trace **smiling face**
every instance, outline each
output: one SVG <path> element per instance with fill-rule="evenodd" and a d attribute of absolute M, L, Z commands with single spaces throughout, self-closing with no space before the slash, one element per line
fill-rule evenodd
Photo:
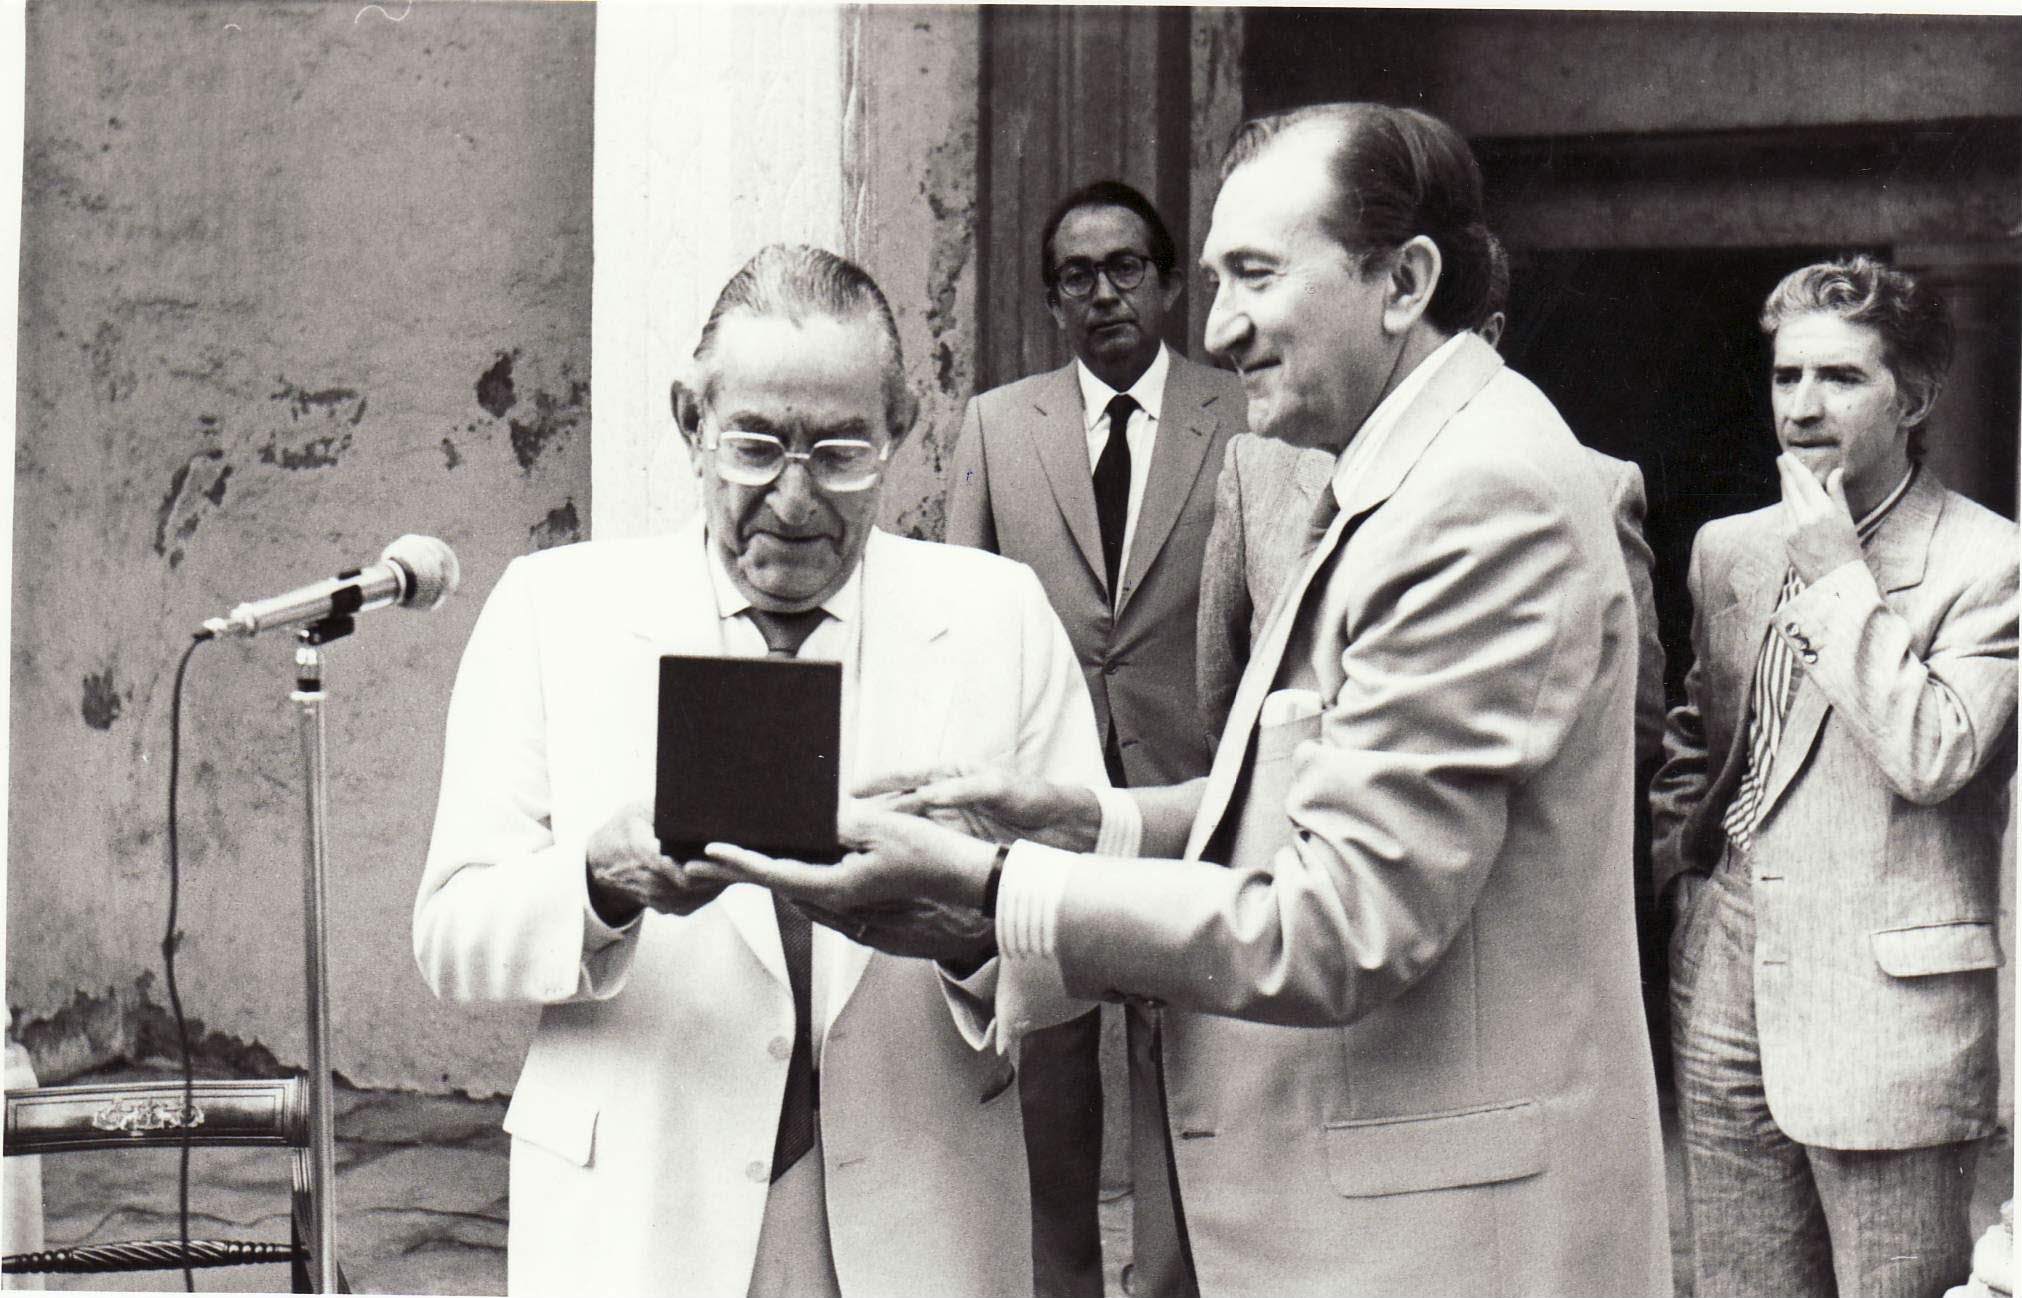
<path fill-rule="evenodd" d="M 843 320 L 818 315 L 801 321 L 738 312 L 720 322 L 712 352 L 707 417 L 715 429 L 772 433 L 792 451 L 805 452 L 821 439 L 858 438 L 883 447 L 899 439 L 889 432 L 884 381 L 888 346 L 878 323 L 868 318 Z M 876 516 L 882 485 L 847 493 L 825 491 L 813 480 L 804 461 L 789 461 L 775 480 L 758 488 L 727 482 L 716 472 L 714 454 L 701 448 L 699 431 L 684 414 L 683 425 L 701 478 L 709 535 L 740 591 L 757 607 L 775 612 L 813 608 L 848 581 L 862 553 Z"/>
<path fill-rule="evenodd" d="M 1217 198 L 1202 263 L 1216 289 L 1204 336 L 1208 349 L 1232 362 L 1241 372 L 1248 397 L 1249 430 L 1299 445 L 1339 450 L 1354 435 L 1389 385 L 1403 348 L 1403 336 L 1385 328 L 1389 257 L 1379 254 L 1370 259 L 1369 270 L 1324 230 L 1320 219 L 1333 197 L 1326 164 L 1334 142 L 1328 131 L 1293 128 L 1229 175 Z"/>
<path fill-rule="evenodd" d="M 1812 312 L 1791 317 L 1775 330 L 1772 378 L 1772 406 L 1778 443 L 1822 482 L 1833 468 L 1844 469 L 1844 491 L 1856 519 L 1877 503 L 1908 473 L 1909 403 L 1886 364 L 1882 336 L 1873 326 L 1851 323 L 1830 312 Z"/>
<path fill-rule="evenodd" d="M 1048 292 L 1048 307 L 1074 353 L 1091 372 L 1115 389 L 1124 391 L 1145 371 L 1157 354 L 1167 315 L 1182 289 L 1179 276 L 1162 276 L 1154 265 L 1148 265 L 1140 282 L 1131 289 L 1118 289 L 1105 274 L 1097 275 L 1090 295 L 1076 299 L 1054 288 Z M 1150 234 L 1142 217 L 1124 207 L 1106 206 L 1075 207 L 1061 220 L 1053 241 L 1054 270 L 1073 261 L 1099 267 L 1115 253 L 1132 253 L 1150 263 Z"/>

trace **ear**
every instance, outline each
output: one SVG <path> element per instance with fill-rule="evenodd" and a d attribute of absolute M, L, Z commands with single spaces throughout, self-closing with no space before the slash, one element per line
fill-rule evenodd
<path fill-rule="evenodd" d="M 895 452 L 914 428 L 919 412 L 919 401 L 908 385 L 893 399 L 894 403 L 888 424 L 891 448 Z"/>
<path fill-rule="evenodd" d="M 1898 383 L 1898 403 L 1902 410 L 1898 423 L 1905 428 L 1914 428 L 1927 418 L 1935 404 L 1937 393 L 1935 387 L 1926 387 L 1913 397 Z"/>
<path fill-rule="evenodd" d="M 1047 308 L 1057 327 L 1064 331 L 1066 327 L 1066 316 L 1057 291 L 1050 287 L 1045 290 L 1044 298 Z"/>
<path fill-rule="evenodd" d="M 1185 281 L 1177 266 L 1169 273 L 1153 271 L 1159 275 L 1164 308 L 1169 311 L 1175 306 L 1185 288 Z"/>
<path fill-rule="evenodd" d="M 1420 235 L 1412 238 L 1394 253 L 1385 293 L 1382 322 L 1386 332 L 1400 335 L 1410 331 L 1422 318 L 1434 295 L 1442 269 L 1442 257 L 1436 245 L 1428 236 Z"/>
<path fill-rule="evenodd" d="M 699 428 L 702 406 L 700 393 L 690 386 L 686 379 L 676 378 L 670 386 L 670 403 L 676 424 L 692 455 L 699 449 Z"/>

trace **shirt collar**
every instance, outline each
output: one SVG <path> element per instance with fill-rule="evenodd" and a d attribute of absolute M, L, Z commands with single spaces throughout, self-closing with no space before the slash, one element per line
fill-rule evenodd
<path fill-rule="evenodd" d="M 1161 342 L 1155 357 L 1127 392 L 1152 421 L 1159 420 L 1169 365 L 1169 349 Z M 1077 356 L 1074 364 L 1083 402 L 1085 431 L 1092 431 L 1106 419 L 1107 404 L 1118 392 L 1092 373 Z"/>
<path fill-rule="evenodd" d="M 1862 541 L 1868 540 L 1878 528 L 1886 516 L 1907 492 L 1917 472 L 1917 465 L 1912 463 L 1905 475 L 1888 494 L 1856 524 L 1857 534 Z"/>
<path fill-rule="evenodd" d="M 708 560 L 707 565 L 719 618 L 726 621 L 742 614 L 753 607 L 749 599 L 733 580 L 721 554 L 716 548 L 705 526 L 703 540 Z M 837 621 L 848 624 L 855 620 L 861 604 L 861 588 L 863 564 L 861 558 L 844 584 L 822 601 L 819 607 Z"/>
<path fill-rule="evenodd" d="M 1366 419 L 1349 445 L 1382 437 L 1429 383 L 1435 373 L 1458 348 L 1463 334 L 1456 333 L 1421 361 L 1378 405 Z"/>

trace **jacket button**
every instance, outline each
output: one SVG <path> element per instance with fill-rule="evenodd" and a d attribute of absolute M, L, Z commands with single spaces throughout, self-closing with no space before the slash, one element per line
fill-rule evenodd
<path fill-rule="evenodd" d="M 1803 662 L 1807 664 L 1815 664 L 1818 660 L 1818 654 L 1807 646 L 1801 653 L 1800 657 Z"/>
<path fill-rule="evenodd" d="M 748 1179 L 755 1183 L 766 1183 L 769 1179 L 769 1168 L 764 1162 L 755 1160 L 746 1165 L 745 1173 Z"/>
<path fill-rule="evenodd" d="M 768 1044 L 768 1052 L 774 1059 L 783 1061 L 790 1058 L 792 1051 L 792 1042 L 784 1036 L 776 1036 Z"/>
<path fill-rule="evenodd" d="M 1798 633 L 1799 629 L 1799 624 L 1794 620 L 1786 622 L 1785 630 L 1794 635 Z"/>
<path fill-rule="evenodd" d="M 1113 676 L 1116 672 L 1118 668 L 1118 663 L 1114 661 L 1106 661 L 1103 665 L 1103 674 L 1107 676 Z"/>

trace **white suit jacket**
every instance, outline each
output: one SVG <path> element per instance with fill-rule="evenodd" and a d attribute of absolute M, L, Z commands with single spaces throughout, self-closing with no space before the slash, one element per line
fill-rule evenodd
<path fill-rule="evenodd" d="M 769 894 L 739 885 L 686 918 L 653 913 L 617 942 L 589 915 L 583 853 L 588 837 L 625 803 L 653 796 L 658 656 L 721 652 L 700 519 L 670 537 L 570 546 L 515 560 L 492 593 L 468 646 L 451 700 L 440 805 L 415 912 L 415 954 L 429 986 L 449 1000 L 533 1002 L 546 1006 L 505 1122 L 513 1137 L 508 1287 L 514 1292 L 742 1294 L 750 1281 L 795 1018 Z M 1025 1293 L 1031 1284 L 1027 1190 L 1019 1106 L 1004 1060 L 965 1041 L 935 965 L 877 954 L 817 925 L 814 960 L 830 973 L 822 1060 L 823 1151 L 834 1261 L 843 1293 Z M 901 766 L 1002 760 L 1057 780 L 1103 781 L 1092 712 L 1067 638 L 1029 570 L 991 555 L 873 533 L 864 559 L 860 681 L 846 686 L 845 782 Z"/>

